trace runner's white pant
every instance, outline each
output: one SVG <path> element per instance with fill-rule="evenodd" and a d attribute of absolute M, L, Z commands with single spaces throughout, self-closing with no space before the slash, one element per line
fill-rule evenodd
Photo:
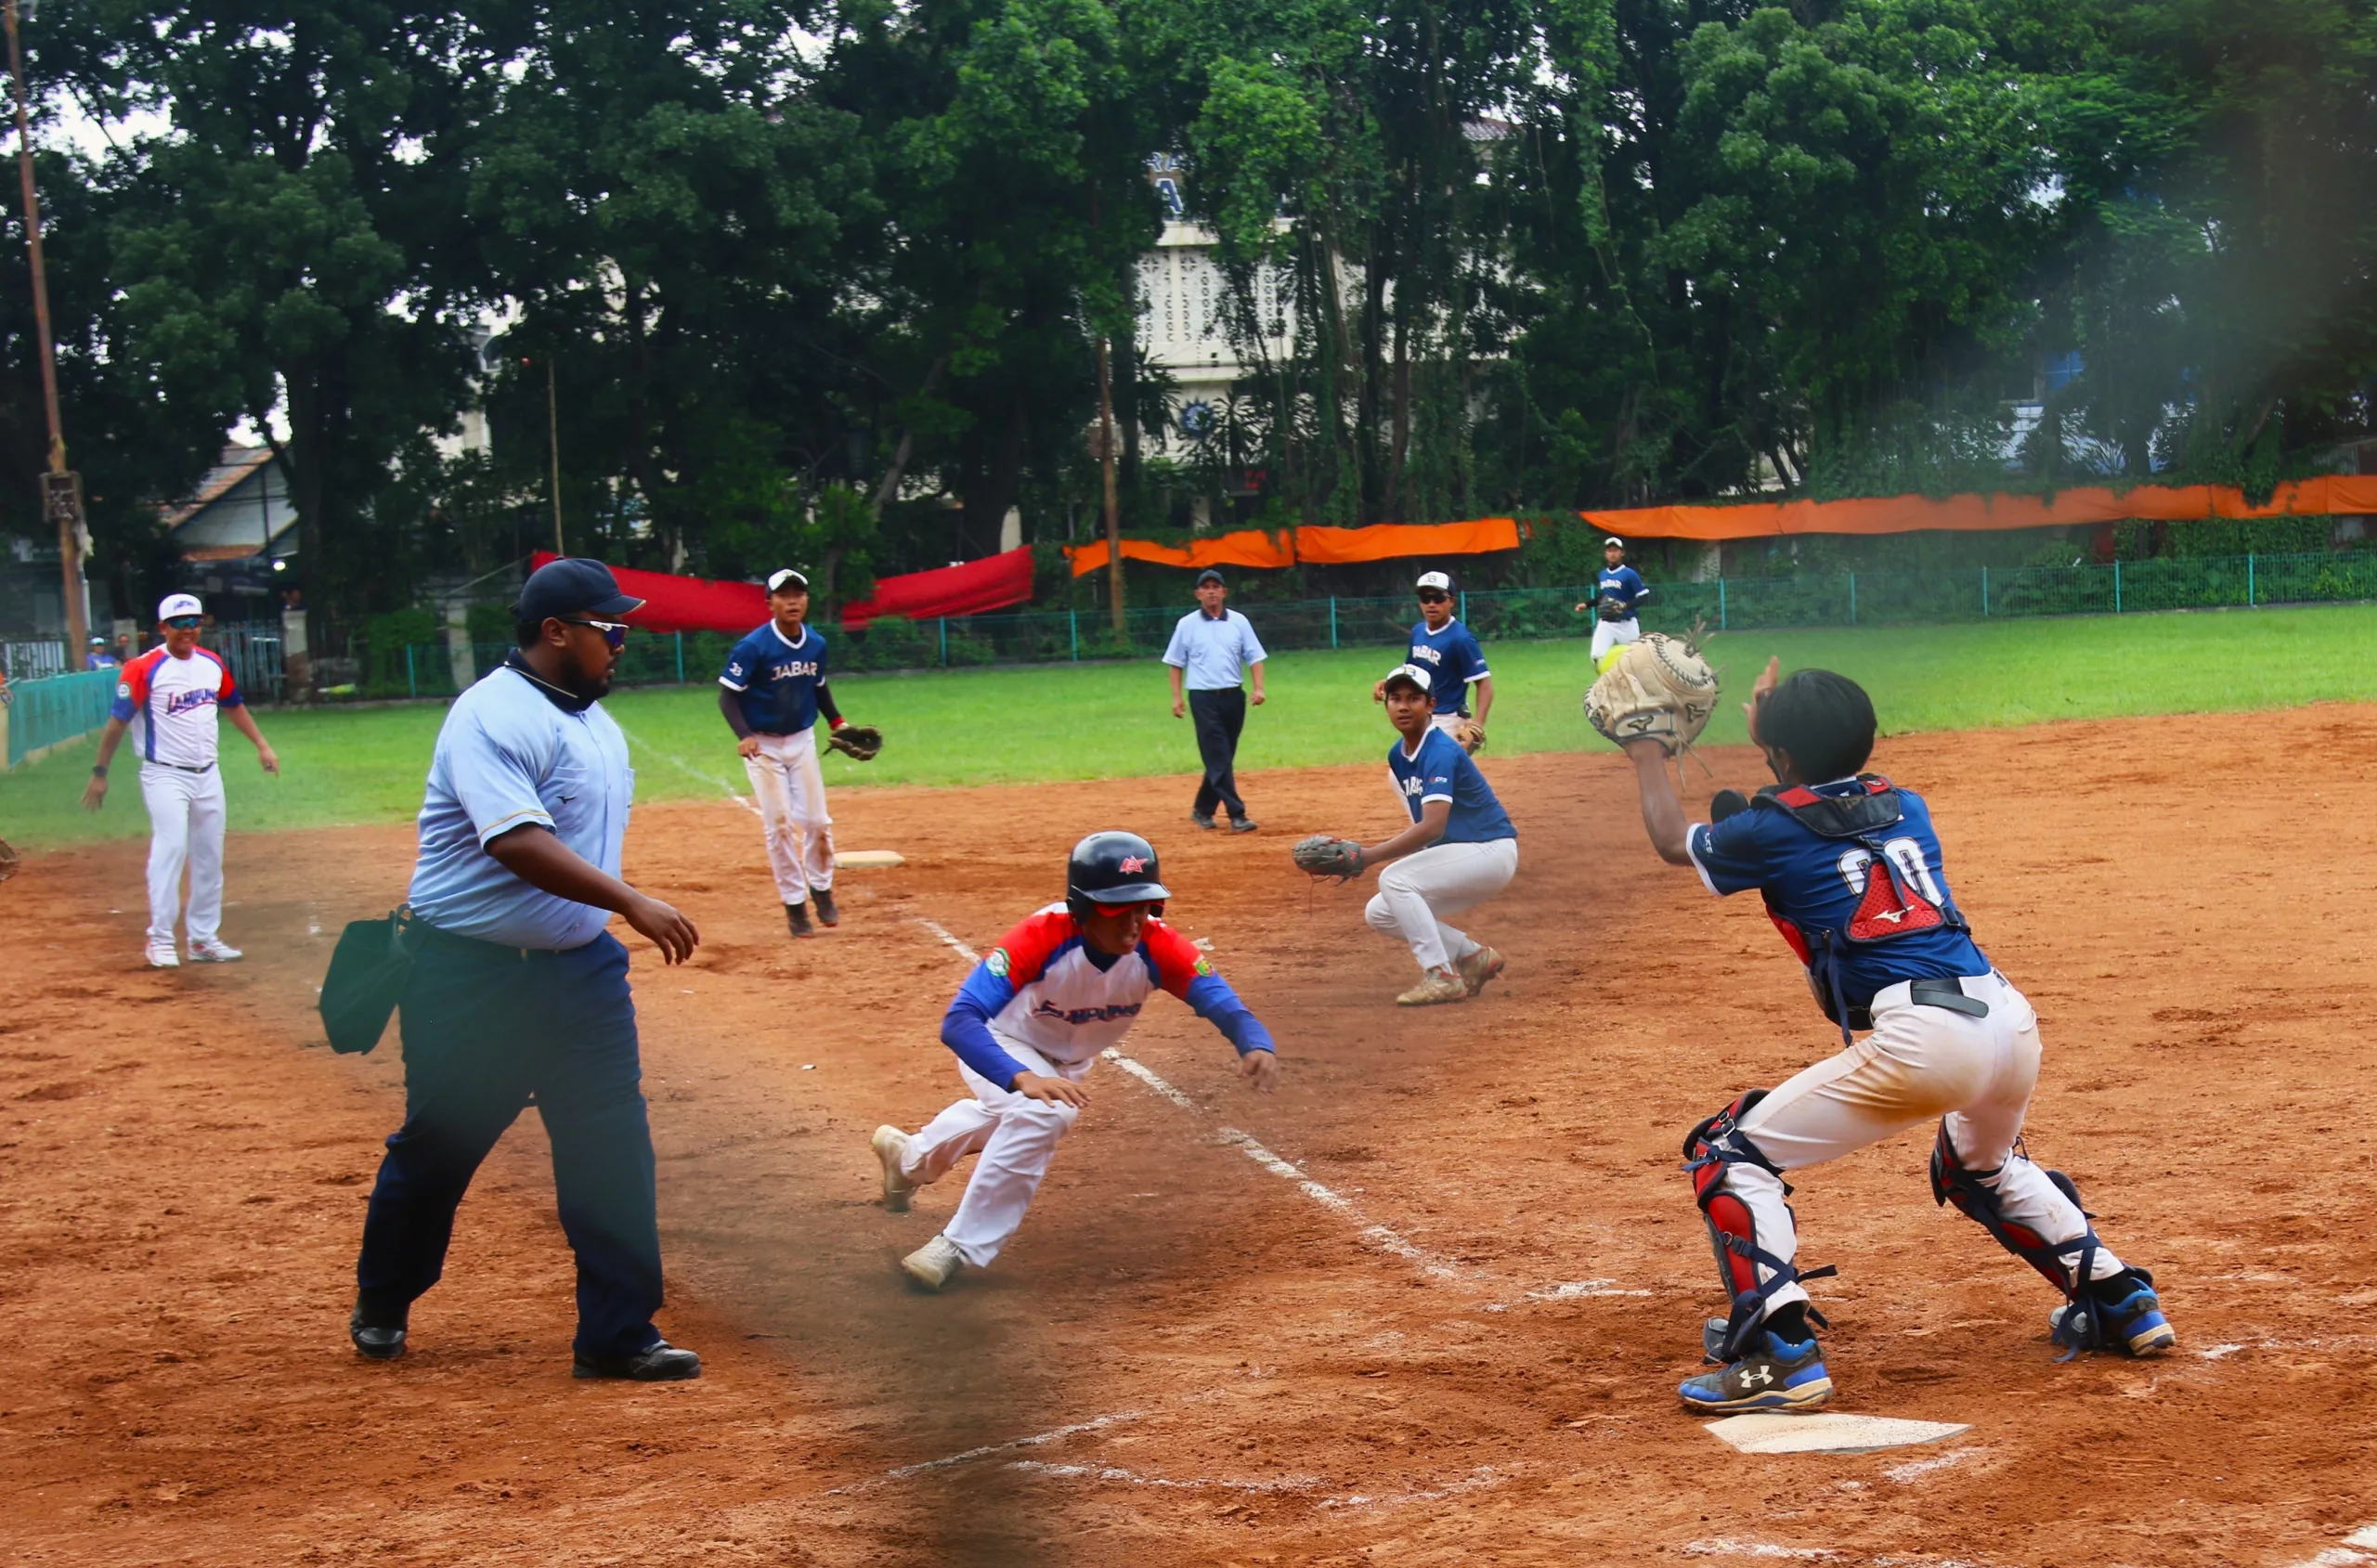
<path fill-rule="evenodd" d="M 1804 1069 L 1762 1099 L 1741 1122 L 1741 1131 L 1768 1160 L 1786 1172 L 1817 1165 L 1943 1115 L 1962 1166 L 1996 1192 L 2005 1216 L 2052 1243 L 2069 1242 L 2086 1232 L 2087 1220 L 2033 1162 L 2013 1151 L 2040 1067 L 2041 1045 L 2035 1015 L 2026 998 L 1999 975 L 1963 979 L 1964 992 L 1990 1005 L 1986 1018 L 1910 1003 L 1905 981 L 1877 991 L 1871 1008 L 1875 1030 L 1836 1056 Z M 1741 1198 L 1752 1213 L 1759 1248 L 1788 1263 L 1796 1257 L 1796 1227 L 1779 1177 L 1752 1164 L 1727 1164 L 1719 1185 Z M 2098 1247 L 2090 1277 L 2106 1278 L 2124 1266 L 2110 1249 Z M 1807 1297 L 1796 1282 L 1780 1288 L 1767 1301 L 1766 1314 Z M 1774 1271 L 1760 1264 L 1757 1276 L 1763 1283 Z"/>
<path fill-rule="evenodd" d="M 1630 618 L 1620 621 L 1600 620 L 1596 622 L 1591 647 L 1591 657 L 1596 667 L 1606 653 L 1612 648 L 1639 641 L 1642 635 L 1638 618 Z"/>
<path fill-rule="evenodd" d="M 1406 940 L 1423 970 L 1444 969 L 1477 949 L 1478 944 L 1437 917 L 1485 902 L 1499 894 L 1513 877 L 1518 859 L 1515 837 L 1481 843 L 1436 844 L 1389 864 L 1379 875 L 1379 890 L 1366 905 L 1365 919 L 1372 928 Z"/>
<path fill-rule="evenodd" d="M 793 734 L 758 734 L 761 753 L 743 760 L 761 815 L 767 854 L 781 902 L 791 905 L 806 901 L 810 888 L 831 889 L 834 865 L 831 827 L 813 727 Z"/>
<path fill-rule="evenodd" d="M 149 909 L 149 940 L 172 944 L 181 909 L 184 866 L 188 872 L 188 938 L 194 944 L 218 937 L 223 897 L 223 859 L 227 804 L 219 767 L 196 774 L 162 765 L 143 763 L 139 783 L 152 829 L 147 873 Z"/>
<path fill-rule="evenodd" d="M 953 1103 L 909 1140 L 901 1160 L 902 1174 L 920 1186 L 939 1180 L 968 1154 L 981 1155 L 954 1215 L 942 1231 L 970 1265 L 988 1266 L 1020 1225 L 1059 1146 L 1080 1114 L 1074 1106 L 1034 1100 L 998 1086 L 960 1062 L 960 1073 L 974 1096 Z M 1024 1068 L 1045 1076 L 1060 1076 L 1077 1083 L 1088 1075 L 1093 1061 L 1057 1066 L 1041 1054 L 1012 1040 L 1000 1037 L 999 1044 Z"/>

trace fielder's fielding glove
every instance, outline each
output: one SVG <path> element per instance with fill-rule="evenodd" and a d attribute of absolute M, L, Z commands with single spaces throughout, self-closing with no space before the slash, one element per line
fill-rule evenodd
<path fill-rule="evenodd" d="M 850 724 L 834 731 L 828 742 L 829 747 L 862 762 L 872 760 L 881 751 L 884 742 L 880 730 L 873 726 Z"/>
<path fill-rule="evenodd" d="M 1604 595 L 1597 602 L 1598 617 L 1602 620 L 1611 622 L 1622 622 L 1631 617 L 1631 612 L 1620 599 L 1614 595 Z"/>
<path fill-rule="evenodd" d="M 1711 718 L 1720 685 L 1714 670 L 1689 641 L 1654 632 L 1626 647 L 1590 690 L 1583 704 L 1587 717 L 1598 732 L 1618 745 L 1639 738 L 1656 739 L 1669 757 L 1675 755 L 1699 736 Z"/>
<path fill-rule="evenodd" d="M 1474 755 L 1484 748 L 1487 740 L 1485 726 L 1474 719 L 1459 720 L 1451 734 L 1468 754 Z"/>
<path fill-rule="evenodd" d="M 6 882 L 19 870 L 20 859 L 18 851 L 5 840 L 0 840 L 0 882 Z"/>
<path fill-rule="evenodd" d="M 1298 840 L 1290 850 L 1296 865 L 1314 876 L 1333 875 L 1342 882 L 1359 875 L 1364 866 L 1362 846 L 1356 841 L 1317 834 Z"/>

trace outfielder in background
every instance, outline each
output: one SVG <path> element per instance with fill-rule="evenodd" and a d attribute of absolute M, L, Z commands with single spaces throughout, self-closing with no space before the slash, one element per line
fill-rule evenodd
<path fill-rule="evenodd" d="M 1469 628 L 1455 617 L 1452 582 L 1448 573 L 1433 570 L 1419 577 L 1415 590 L 1422 618 L 1411 628 L 1409 665 L 1429 671 L 1433 683 L 1433 723 L 1451 735 L 1473 754 L 1485 745 L 1487 719 L 1494 698 L 1493 681 L 1481 646 Z M 1373 700 L 1384 702 L 1384 681 L 1374 687 Z"/>
<path fill-rule="evenodd" d="M 1399 734 L 1386 755 L 1391 782 L 1411 822 L 1403 831 L 1374 846 L 1317 835 L 1299 841 L 1292 852 L 1298 865 L 1312 874 L 1350 877 L 1380 865 L 1379 888 L 1364 911 L 1370 927 L 1407 942 L 1422 972 L 1420 982 L 1396 998 L 1402 1006 L 1460 1002 L 1477 995 L 1506 966 L 1502 954 L 1444 923 L 1441 916 L 1476 906 L 1501 893 L 1516 872 L 1518 845 L 1513 825 L 1471 756 L 1435 723 L 1429 672 L 1408 663 L 1390 672 L 1380 684 L 1388 718 Z"/>
<path fill-rule="evenodd" d="M 1081 1085 L 1100 1052 L 1121 1043 L 1153 991 L 1167 991 L 1214 1025 L 1239 1052 L 1242 1077 L 1262 1093 L 1275 1089 L 1279 1071 L 1272 1037 L 1193 944 L 1159 918 L 1169 897 L 1152 846 L 1137 835 L 1109 830 L 1082 838 L 1068 859 L 1065 901 L 1041 909 L 1010 930 L 969 975 L 948 1009 L 941 1030 L 968 1091 L 915 1135 L 887 1123 L 872 1134 L 888 1210 L 903 1212 L 915 1188 L 939 1180 L 969 1153 L 981 1156 L 944 1231 L 904 1258 L 901 1266 L 918 1285 L 939 1290 L 965 1265 L 986 1267 L 1019 1227 L 1058 1147 L 1089 1100 Z"/>
<path fill-rule="evenodd" d="M 1811 1408 L 1826 1402 L 1832 1386 L 1813 1328 L 1822 1326 L 1796 1271 L 1797 1237 L 1786 1177 L 1940 1117 L 1930 1166 L 1934 1199 L 1954 1204 L 2066 1296 L 2049 1318 L 2053 1338 L 2067 1346 L 2147 1354 L 2176 1343 L 2147 1270 L 2126 1264 L 2097 1238 L 2068 1178 L 2033 1164 L 2018 1143 L 2040 1067 L 2041 1043 L 2033 1008 L 1978 949 L 1948 888 L 1941 846 L 1923 797 L 1863 770 L 1877 727 L 1867 693 L 1841 675 L 1809 668 L 1782 680 L 1771 660 L 1747 706 L 1750 732 L 1780 783 L 1749 800 L 1721 791 L 1710 823 L 1687 826 L 1657 736 L 1627 740 L 1649 837 L 1663 860 L 1692 868 L 1717 896 L 1755 889 L 1801 963 L 1821 1010 L 1840 1027 L 1845 1048 L 1772 1090 L 1746 1093 L 1688 1134 L 1684 1150 L 1733 1311 L 1706 1328 L 1703 1348 L 1721 1368 L 1684 1381 L 1679 1394 L 1697 1412 Z"/>
<path fill-rule="evenodd" d="M 1604 566 L 1597 578 L 1594 602 L 1575 606 L 1578 614 L 1590 611 L 1597 616 L 1590 652 L 1596 673 L 1606 670 L 1605 658 L 1616 649 L 1641 640 L 1638 607 L 1652 592 L 1633 567 L 1624 564 L 1624 540 L 1612 535 L 1604 539 Z"/>
<path fill-rule="evenodd" d="M 821 713 L 836 733 L 847 725 L 828 689 L 826 640 L 805 621 L 810 603 L 809 583 L 799 571 L 784 568 L 767 579 L 771 619 L 734 645 L 721 678 L 720 710 L 733 732 L 761 815 L 766 853 L 792 937 L 812 937 L 811 904 L 818 923 L 834 927 L 840 919 L 831 892 L 835 867 L 832 831 L 813 728 Z M 871 744 L 844 748 L 862 760 L 873 758 L 881 739 L 872 728 L 852 727 L 853 735 Z"/>
<path fill-rule="evenodd" d="M 202 603 L 193 595 L 175 593 L 162 601 L 158 613 L 163 641 L 123 667 L 82 804 L 95 812 L 105 803 L 110 760 L 128 729 L 141 760 L 140 787 L 152 827 L 147 875 L 149 911 L 145 956 L 149 967 L 176 967 L 175 927 L 182 914 L 182 877 L 188 866 L 188 896 L 186 923 L 188 959 L 200 963 L 237 962 L 243 954 L 219 939 L 227 804 L 218 763 L 218 716 L 225 715 L 253 744 L 265 772 L 278 775 L 279 759 L 262 735 L 223 658 L 198 644 L 203 619 Z"/>

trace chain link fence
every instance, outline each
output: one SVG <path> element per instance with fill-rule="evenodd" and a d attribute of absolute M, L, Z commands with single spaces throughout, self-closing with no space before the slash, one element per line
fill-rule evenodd
<path fill-rule="evenodd" d="M 1697 619 L 1714 631 L 1799 627 L 1942 624 L 1997 619 L 2377 600 L 2377 551 L 2166 559 L 2065 566 L 1831 574 L 1658 582 L 1641 615 L 1646 629 L 1685 632 Z M 1036 611 L 921 621 L 879 620 L 864 631 L 832 632 L 834 671 L 859 672 L 1143 658 L 1160 655 L 1188 605 L 1132 608 L 1118 637 L 1105 610 Z M 1396 596 L 1239 603 L 1269 652 L 1398 645 L 1418 616 L 1412 599 Z M 1594 618 L 1574 608 L 1592 596 L 1589 587 L 1465 592 L 1458 615 L 1485 642 L 1591 637 Z M 371 650 L 360 696 L 449 696 L 503 658 L 508 644 L 442 642 Z M 621 687 L 714 680 L 734 639 L 721 634 L 633 634 L 628 640 L 615 681 Z"/>

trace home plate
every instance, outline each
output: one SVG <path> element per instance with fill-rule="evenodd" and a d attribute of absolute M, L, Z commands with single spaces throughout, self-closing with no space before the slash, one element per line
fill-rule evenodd
<path fill-rule="evenodd" d="M 864 849 L 837 852 L 835 862 L 837 868 L 879 868 L 895 867 L 903 864 L 903 858 L 899 852 L 886 849 Z"/>
<path fill-rule="evenodd" d="M 1752 1455 L 1814 1452 L 1859 1454 L 1939 1441 L 1969 1431 L 1968 1425 L 1826 1412 L 1807 1414 L 1760 1412 L 1736 1416 L 1707 1424 L 1707 1431 L 1738 1450 Z"/>

